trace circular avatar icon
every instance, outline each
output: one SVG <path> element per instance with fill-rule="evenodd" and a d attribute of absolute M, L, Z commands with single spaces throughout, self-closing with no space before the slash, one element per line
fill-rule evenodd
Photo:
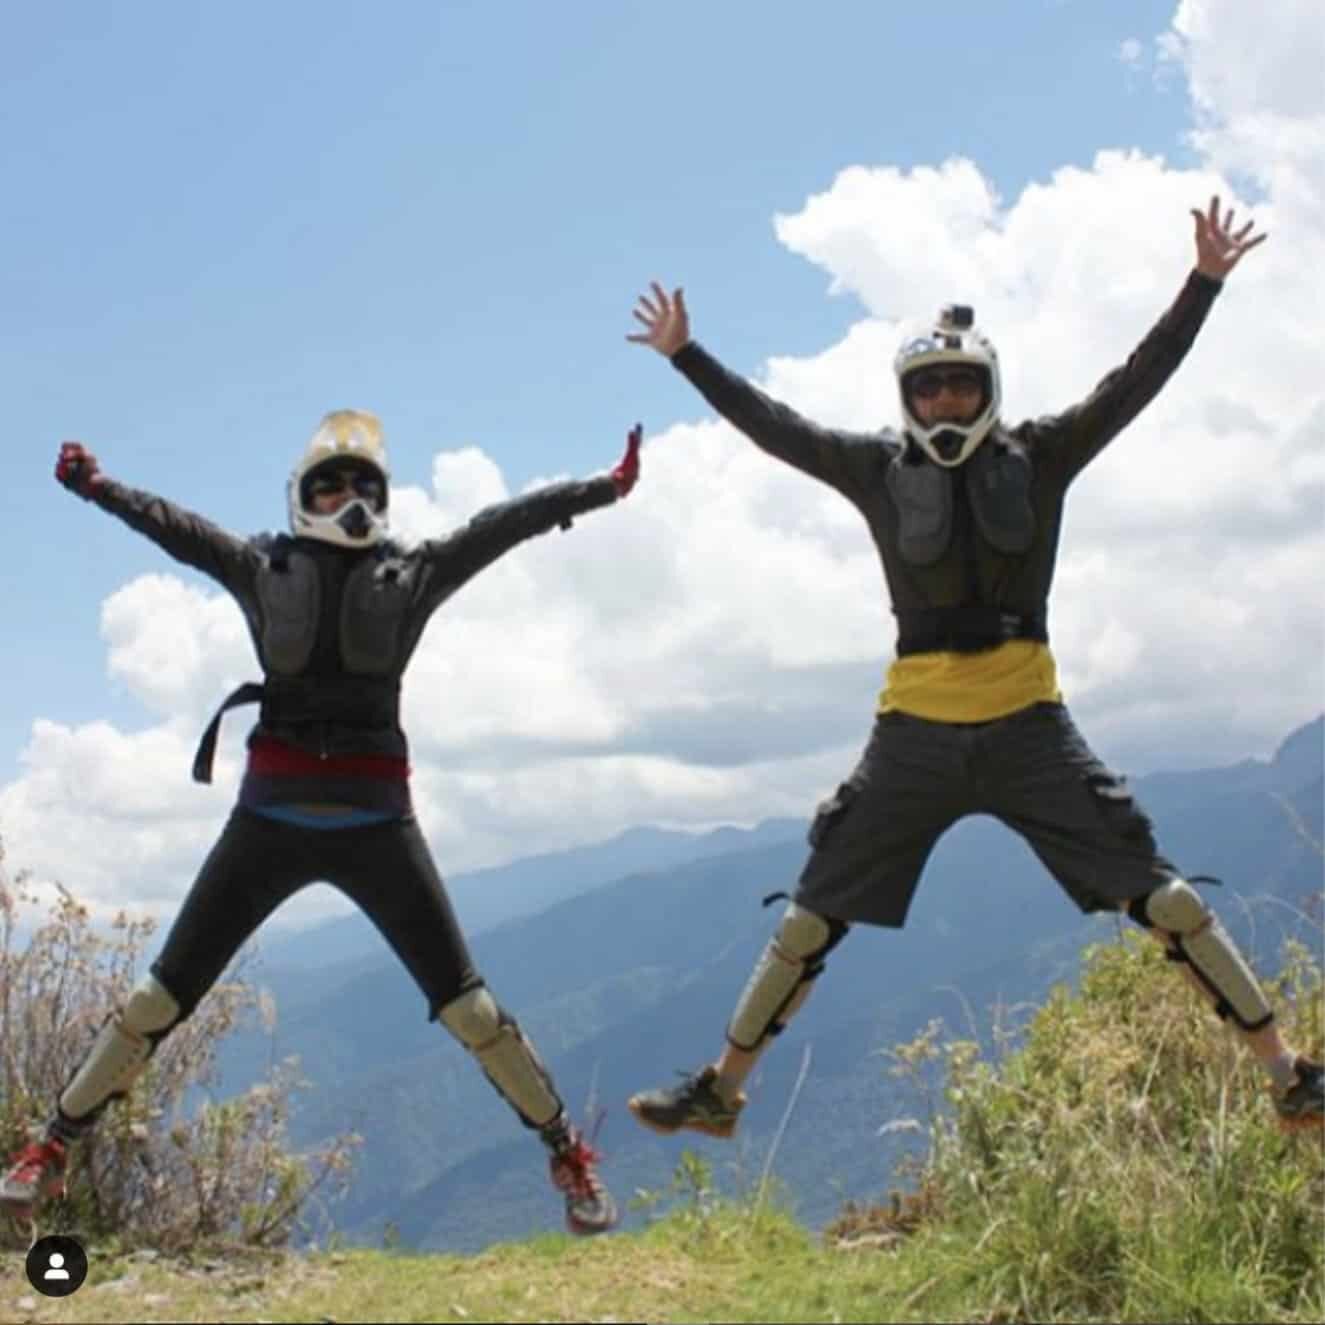
<path fill-rule="evenodd" d="M 26 1257 L 26 1271 L 29 1281 L 37 1291 L 47 1296 L 60 1297 L 75 1293 L 85 1280 L 88 1272 L 88 1257 L 79 1241 L 64 1235 L 50 1235 L 41 1238 L 32 1245 Z"/>

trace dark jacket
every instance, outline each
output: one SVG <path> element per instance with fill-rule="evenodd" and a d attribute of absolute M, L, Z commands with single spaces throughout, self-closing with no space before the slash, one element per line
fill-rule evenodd
<path fill-rule="evenodd" d="M 318 756 L 379 756 L 406 759 L 407 743 L 398 721 L 400 679 L 431 614 L 477 573 L 524 540 L 559 526 L 569 529 L 572 517 L 615 502 L 617 496 L 610 476 L 557 484 L 485 509 L 455 532 L 406 551 L 389 542 L 367 550 L 343 549 L 312 539 L 263 534 L 244 540 L 155 495 L 106 479 L 96 488 L 95 501 L 161 546 L 170 556 L 212 577 L 236 599 L 245 617 L 263 673 L 261 718 L 248 737 L 250 746 L 262 735 Z M 288 785 L 284 799 L 362 802 L 362 795 L 320 782 L 316 785 Z"/>
<path fill-rule="evenodd" d="M 1058 414 L 1027 421 L 1009 429 L 998 425 L 965 463 L 946 471 L 891 429 L 868 435 L 818 427 L 724 367 L 698 344 L 690 341 L 671 360 L 717 411 L 765 451 L 836 488 L 861 510 L 877 547 L 900 630 L 899 653 L 921 650 L 903 645 L 928 639 L 924 622 L 952 609 L 976 609 L 1039 621 L 1040 631 L 1012 631 L 1025 637 L 1047 639 L 1047 600 L 1053 575 L 1065 493 L 1075 476 L 1153 399 L 1187 353 L 1222 284 L 1193 271 L 1175 300 L 1122 366 L 1109 373 L 1084 400 Z M 950 536 L 938 546 L 903 555 L 904 512 L 898 500 L 917 480 L 935 490 L 950 488 Z M 971 647 L 989 647 L 1001 641 L 976 631 Z M 927 647 L 963 647 L 951 639 L 935 644 Z M 912 473 L 893 468 L 922 466 Z"/>

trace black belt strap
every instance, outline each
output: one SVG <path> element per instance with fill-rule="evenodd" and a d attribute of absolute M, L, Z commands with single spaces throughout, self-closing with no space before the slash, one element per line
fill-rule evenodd
<path fill-rule="evenodd" d="M 245 705 L 260 702 L 264 696 L 264 687 L 262 683 L 249 682 L 241 685 L 226 698 L 218 709 L 204 732 L 195 755 L 192 771 L 193 780 L 209 785 L 212 778 L 212 769 L 221 719 L 228 710 Z"/>
<path fill-rule="evenodd" d="M 1028 639 L 1048 643 L 1047 614 L 1044 608 L 1029 612 L 1008 611 L 994 606 L 966 605 L 940 608 L 895 610 L 898 624 L 897 656 L 934 651 L 975 652 L 986 650 L 1012 639 Z"/>

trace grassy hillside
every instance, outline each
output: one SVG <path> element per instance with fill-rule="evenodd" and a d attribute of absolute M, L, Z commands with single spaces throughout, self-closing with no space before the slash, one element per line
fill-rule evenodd
<path fill-rule="evenodd" d="M 863 1199 L 887 1182 L 897 1155 L 916 1140 L 912 1133 L 875 1134 L 898 1111 L 895 1090 L 878 1077 L 879 1050 L 914 1035 L 939 1013 L 987 1038 L 991 1006 L 1041 1002 L 1054 981 L 1076 978 L 1082 945 L 1111 936 L 1120 922 L 1108 916 L 1082 920 L 1020 839 L 992 820 L 976 818 L 955 826 L 935 852 L 904 932 L 859 929 L 837 950 L 806 1009 L 760 1067 L 738 1145 L 698 1145 L 726 1181 L 759 1171 L 806 1044 L 813 1044 L 814 1065 L 787 1135 L 780 1169 L 802 1223 L 821 1228 L 845 1196 Z M 760 910 L 760 898 L 795 879 L 807 850 L 799 832 L 792 841 L 713 856 L 614 880 L 478 935 L 472 951 L 496 994 L 533 1036 L 573 1111 L 582 1112 L 590 1092 L 609 1110 L 601 1135 L 615 1180 L 626 1191 L 674 1168 L 681 1146 L 636 1128 L 622 1107 L 627 1096 L 717 1052 L 726 1018 L 780 909 Z M 312 1087 L 295 1099 L 290 1136 L 301 1146 L 353 1129 L 365 1138 L 352 1192 L 335 1210 L 336 1226 L 351 1242 L 376 1246 L 388 1221 L 414 1249 L 476 1252 L 492 1242 L 519 1240 L 544 1227 L 555 1209 L 534 1145 L 457 1044 L 426 1019 L 417 992 L 398 962 L 387 956 L 302 971 L 296 1000 L 277 999 L 276 1055 L 296 1054 Z M 1272 762 L 1138 779 L 1137 792 L 1155 815 L 1165 849 L 1186 871 L 1220 875 L 1226 885 L 1207 894 L 1258 969 L 1274 969 L 1281 933 L 1296 926 L 1295 905 L 1321 888 L 1323 724 L 1319 719 L 1291 735 Z M 231 1037 L 221 1051 L 226 1094 L 266 1071 L 274 1045 L 258 1032 Z M 531 860 L 525 873 L 535 878 L 544 865 Z"/>
<path fill-rule="evenodd" d="M 90 1281 L 72 1298 L 48 1301 L 30 1291 L 15 1257 L 0 1263 L 0 1318 L 39 1321 L 368 1320 L 1157 1321 L 1317 1321 L 1325 1317 L 1325 1165 L 1320 1131 L 1283 1135 L 1274 1125 L 1261 1077 L 1145 938 L 1132 936 L 1092 951 L 1078 993 L 1062 987 L 990 1055 L 934 1025 L 878 1062 L 908 1092 L 928 1148 L 874 1205 L 847 1208 L 820 1239 L 783 1212 L 772 1187 L 717 1196 L 706 1164 L 691 1153 L 639 1201 L 655 1215 L 644 1230 L 581 1243 L 556 1233 L 466 1257 L 355 1250 L 240 1259 L 209 1248 L 181 1261 L 93 1247 Z M 1321 971 L 1312 953 L 1290 948 L 1274 992 L 1292 1039 L 1319 1055 L 1322 1038 Z"/>

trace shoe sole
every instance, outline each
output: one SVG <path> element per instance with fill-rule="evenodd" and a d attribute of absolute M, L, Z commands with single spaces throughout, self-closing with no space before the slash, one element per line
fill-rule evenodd
<path fill-rule="evenodd" d="M 0 1211 L 8 1214 L 13 1218 L 31 1221 L 38 1201 L 56 1199 L 64 1197 L 65 1189 L 63 1179 L 48 1183 L 30 1198 L 0 1197 Z"/>
<path fill-rule="evenodd" d="M 1312 1114 L 1301 1117 L 1292 1118 L 1278 1117 L 1277 1121 L 1280 1131 L 1292 1134 L 1325 1128 L 1325 1115 L 1317 1114 Z"/>
<path fill-rule="evenodd" d="M 620 1218 L 614 1208 L 607 1219 L 602 1222 L 593 1223 L 581 1220 L 568 1213 L 566 1217 L 566 1224 L 569 1231 L 578 1236 L 591 1236 L 608 1232 L 615 1227 Z"/>
<path fill-rule="evenodd" d="M 726 1123 L 712 1123 L 702 1120 L 690 1120 L 671 1125 L 660 1123 L 648 1117 L 642 1112 L 635 1099 L 631 1099 L 628 1103 L 628 1107 L 638 1122 L 656 1132 L 666 1135 L 672 1135 L 682 1130 L 692 1130 L 719 1139 L 730 1139 L 735 1131 L 737 1120 Z"/>

